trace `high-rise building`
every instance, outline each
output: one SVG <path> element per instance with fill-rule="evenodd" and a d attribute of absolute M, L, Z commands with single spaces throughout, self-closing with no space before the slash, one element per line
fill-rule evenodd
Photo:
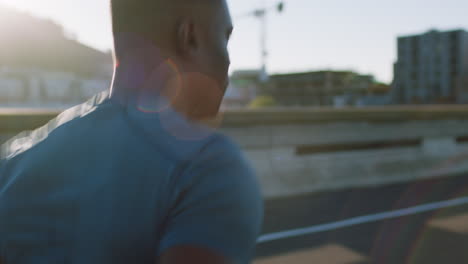
<path fill-rule="evenodd" d="M 398 59 L 394 66 L 393 96 L 397 103 L 408 104 L 455 103 L 468 103 L 468 33 L 464 30 L 440 31 L 432 30 L 421 35 L 403 36 L 398 38 Z"/>

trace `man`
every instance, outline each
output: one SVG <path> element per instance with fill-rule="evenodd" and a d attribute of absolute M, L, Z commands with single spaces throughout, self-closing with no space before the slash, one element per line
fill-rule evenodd
<path fill-rule="evenodd" d="M 262 203 L 258 183 L 251 168 L 236 145 L 207 125 L 216 115 L 227 85 L 229 58 L 226 46 L 233 27 L 225 0 L 111 0 L 115 43 L 116 69 L 111 91 L 98 95 L 87 103 L 68 110 L 45 126 L 33 132 L 21 135 L 2 146 L 0 164 L 0 254 L 3 264 L 44 263 L 111 264 L 146 263 L 176 264 L 197 263 L 250 263 L 262 220 Z"/>

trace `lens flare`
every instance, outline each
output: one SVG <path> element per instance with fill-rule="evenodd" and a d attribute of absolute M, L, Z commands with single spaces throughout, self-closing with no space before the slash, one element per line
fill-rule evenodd
<path fill-rule="evenodd" d="M 182 85 L 182 81 L 180 72 L 176 64 L 172 60 L 168 59 L 153 71 L 148 79 L 144 83 L 139 94 L 137 102 L 137 109 L 142 112 L 147 113 L 159 113 L 169 108 L 176 99 L 180 92 Z"/>
<path fill-rule="evenodd" d="M 396 259 L 403 263 L 423 263 L 421 260 L 429 255 L 427 245 L 434 244 L 434 238 L 430 222 L 434 219 L 446 214 L 452 208 L 447 208 L 421 214 L 389 220 L 381 224 L 373 244 L 371 255 L 376 263 L 394 263 Z M 465 187 L 468 181 L 466 177 L 455 180 L 450 179 L 455 176 L 446 176 L 425 180 L 424 182 L 414 183 L 407 187 L 393 207 L 395 209 L 407 208 L 413 206 L 441 200 L 446 200 L 468 195 L 468 187 Z M 441 172 L 447 172 L 451 167 L 455 166 L 466 158 L 466 154 L 462 153 L 456 157 L 444 161 L 435 165 L 427 171 L 431 175 Z M 464 184 L 459 184 L 461 179 Z"/>
<path fill-rule="evenodd" d="M 181 77 L 182 80 L 180 81 L 183 91 L 178 91 L 183 93 L 183 98 L 179 98 L 175 104 L 181 104 L 186 111 L 185 113 L 181 113 L 171 114 L 171 111 L 163 111 L 159 113 L 160 121 L 163 128 L 169 133 L 175 137 L 182 140 L 202 140 L 216 132 L 221 125 L 224 117 L 224 113 L 219 111 L 219 107 L 223 97 L 223 93 L 218 84 L 214 79 L 205 74 L 199 73 L 184 73 Z"/>
<path fill-rule="evenodd" d="M 406 260 L 405 263 L 427 263 L 427 261 L 424 261 L 427 255 L 434 255 L 432 254 L 428 254 L 428 250 L 431 250 L 431 245 L 436 244 L 439 249 L 445 246 L 439 244 L 444 242 L 440 240 L 440 233 L 434 232 L 434 228 L 431 226 L 431 222 L 437 219 L 444 219 L 444 217 L 451 216 L 456 209 L 452 208 L 445 208 L 437 211 L 433 212 L 423 226 L 422 224 L 419 234 L 412 245 Z M 468 196 L 468 187 L 463 184 L 453 191 L 451 197 L 454 198 L 460 197 L 464 197 Z M 447 234 L 452 238 L 458 234 L 455 233 L 451 234 Z M 452 250 L 459 250 L 461 249 L 457 246 Z M 450 254 L 449 252 L 445 252 L 445 255 Z M 452 252 L 457 254 L 460 252 Z M 466 213 L 466 207 L 465 210 Z"/>

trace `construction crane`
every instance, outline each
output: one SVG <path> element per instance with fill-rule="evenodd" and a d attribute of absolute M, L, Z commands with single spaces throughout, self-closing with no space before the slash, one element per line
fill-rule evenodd
<path fill-rule="evenodd" d="M 254 17 L 260 20 L 261 24 L 260 44 L 261 46 L 261 67 L 259 77 L 260 82 L 267 82 L 269 78 L 267 71 L 267 61 L 268 57 L 267 42 L 267 16 L 269 12 L 275 12 L 282 13 L 284 10 L 284 0 L 272 6 L 267 6 L 266 1 L 267 0 L 263 0 L 263 8 L 256 9 L 241 16 L 238 18 L 249 17 Z"/>

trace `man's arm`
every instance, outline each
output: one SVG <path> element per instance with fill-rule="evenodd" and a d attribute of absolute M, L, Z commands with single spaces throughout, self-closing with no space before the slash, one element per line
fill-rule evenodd
<path fill-rule="evenodd" d="M 171 191 L 171 208 L 158 247 L 157 255 L 159 263 L 166 264 L 198 263 L 211 264 L 245 264 L 249 263 L 253 254 L 263 218 L 263 203 L 259 185 L 254 172 L 236 145 L 222 136 L 214 140 L 196 157 L 192 164 L 185 169 L 183 173 L 174 179 L 174 186 Z"/>

